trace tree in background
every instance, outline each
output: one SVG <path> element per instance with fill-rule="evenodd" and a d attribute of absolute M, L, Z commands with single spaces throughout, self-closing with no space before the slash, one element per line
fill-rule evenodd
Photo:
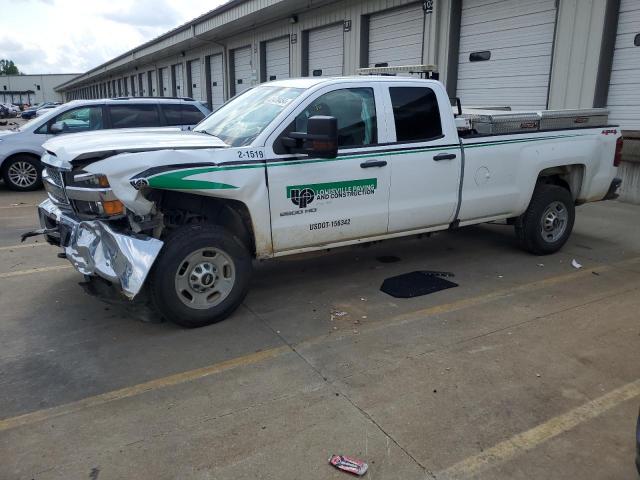
<path fill-rule="evenodd" d="M 0 75 L 18 75 L 20 74 L 19 70 L 12 60 L 4 59 L 0 59 Z"/>

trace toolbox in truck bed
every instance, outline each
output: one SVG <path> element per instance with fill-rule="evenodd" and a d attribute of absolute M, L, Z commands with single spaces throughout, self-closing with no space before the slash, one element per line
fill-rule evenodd
<path fill-rule="evenodd" d="M 524 111 L 490 110 L 467 108 L 462 111 L 462 117 L 469 121 L 471 130 L 475 133 L 489 135 L 577 128 L 590 128 L 608 125 L 608 109 L 545 110 L 528 112 Z"/>

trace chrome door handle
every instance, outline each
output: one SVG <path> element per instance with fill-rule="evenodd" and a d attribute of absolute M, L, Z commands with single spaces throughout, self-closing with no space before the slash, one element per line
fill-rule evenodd
<path fill-rule="evenodd" d="M 361 168 L 362 168 L 382 167 L 387 165 L 387 161 L 381 160 L 377 160 L 375 161 L 370 161 L 364 162 L 360 164 Z"/>
<path fill-rule="evenodd" d="M 448 154 L 442 153 L 434 156 L 433 159 L 435 161 L 451 160 L 456 158 L 456 154 Z"/>

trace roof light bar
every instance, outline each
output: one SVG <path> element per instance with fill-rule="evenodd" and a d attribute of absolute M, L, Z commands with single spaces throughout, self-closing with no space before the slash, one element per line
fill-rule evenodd
<path fill-rule="evenodd" d="M 419 74 L 423 78 L 438 79 L 438 69 L 436 65 L 426 64 L 421 65 L 384 66 L 365 68 L 359 68 L 355 71 L 360 75 L 395 75 L 401 73 Z"/>

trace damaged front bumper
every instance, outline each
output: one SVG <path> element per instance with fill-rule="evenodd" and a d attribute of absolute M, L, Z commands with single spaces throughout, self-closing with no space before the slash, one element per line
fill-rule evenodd
<path fill-rule="evenodd" d="M 60 210 L 51 200 L 47 199 L 39 205 L 38 210 L 42 230 L 32 233 L 37 234 L 45 234 L 51 243 L 59 244 L 68 259 L 79 273 L 90 276 L 97 276 L 120 286 L 123 294 L 132 299 L 139 293 L 152 266 L 164 243 L 157 239 L 142 235 L 128 235 L 117 232 L 105 222 L 97 220 L 84 221 L 76 219 Z"/>

